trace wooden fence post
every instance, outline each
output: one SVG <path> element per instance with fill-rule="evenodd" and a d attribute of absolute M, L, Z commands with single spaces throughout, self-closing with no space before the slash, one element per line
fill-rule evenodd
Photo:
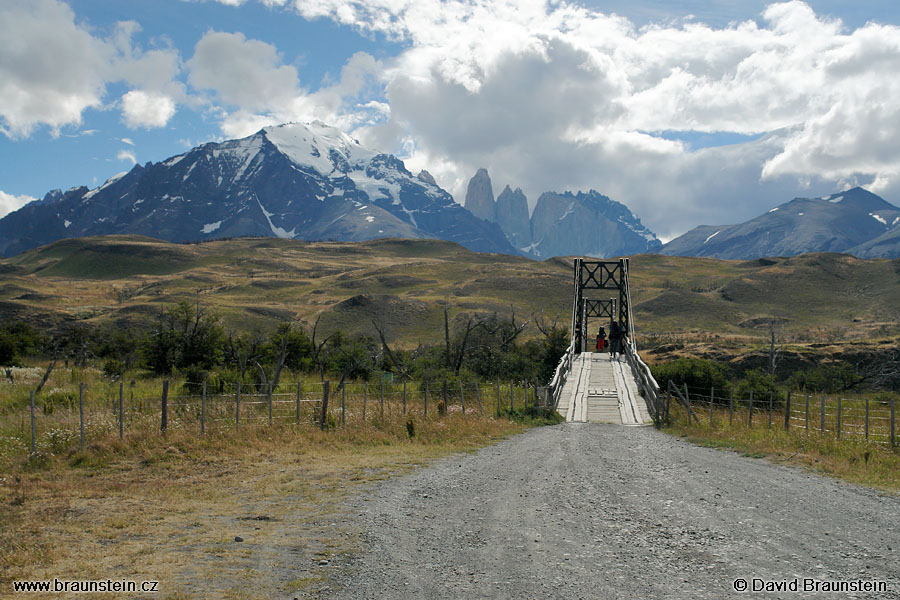
<path fill-rule="evenodd" d="M 768 416 L 768 429 L 771 429 L 772 424 L 773 408 L 773 393 L 771 390 L 769 395 Z"/>
<path fill-rule="evenodd" d="M 384 398 L 385 386 L 384 377 L 383 374 L 381 378 L 380 393 L 380 414 L 383 419 L 384 416 Z"/>
<path fill-rule="evenodd" d="M 748 427 L 752 428 L 753 406 L 753 391 L 751 388 L 749 399 L 749 404 Z"/>
<path fill-rule="evenodd" d="M 363 407 L 362 416 L 364 422 L 366 420 L 367 404 L 367 397 L 368 381 L 364 382 L 364 390 Z"/>
<path fill-rule="evenodd" d="M 484 415 L 484 413 L 479 387 L 477 379 L 475 382 L 475 386 L 476 396 L 479 408 L 480 414 Z"/>
<path fill-rule="evenodd" d="M 890 403 L 890 446 L 893 447 L 895 446 L 895 400 L 893 396 L 891 396 Z"/>
<path fill-rule="evenodd" d="M 31 429 L 31 453 L 32 455 L 36 453 L 36 435 L 35 412 L 35 395 L 34 390 L 30 390 L 30 407 Z"/>
<path fill-rule="evenodd" d="M 321 412 L 320 419 L 320 429 L 324 431 L 326 427 L 328 410 L 328 405 L 330 386 L 330 381 L 322 381 L 323 389 L 323 396 Z"/>
<path fill-rule="evenodd" d="M 734 392 L 732 388 L 730 395 L 729 406 L 729 426 L 733 425 L 734 402 Z"/>
<path fill-rule="evenodd" d="M 501 390 L 499 377 L 496 382 L 497 394 L 497 416 L 499 417 L 501 414 Z"/>
<path fill-rule="evenodd" d="M 267 386 L 267 390 L 268 418 L 269 425 L 272 425 L 273 417 L 272 413 L 273 405 L 273 387 L 272 382 L 269 382 Z"/>
<path fill-rule="evenodd" d="M 341 425 L 344 426 L 345 424 L 345 412 L 346 390 L 346 381 L 345 379 L 340 383 L 341 389 Z"/>
<path fill-rule="evenodd" d="M 512 413 L 514 410 L 514 383 L 511 379 L 510 382 L 510 412 Z"/>
<path fill-rule="evenodd" d="M 428 385 L 428 381 L 429 380 L 425 379 L 424 384 L 424 415 L 427 416 L 428 412 L 428 394 L 429 390 Z"/>
<path fill-rule="evenodd" d="M 788 391 L 785 408 L 785 431 L 789 430 L 790 423 L 791 403 L 791 391 Z"/>
<path fill-rule="evenodd" d="M 865 438 L 868 442 L 869 436 L 869 400 L 868 395 L 865 400 Z"/>
<path fill-rule="evenodd" d="M 443 408 L 444 415 L 448 413 L 448 408 L 449 408 L 448 404 L 447 383 L 445 378 L 442 383 L 442 396 L 444 410 Z"/>
<path fill-rule="evenodd" d="M 842 397 L 839 395 L 837 408 L 836 427 L 836 436 L 839 441 L 841 434 L 842 407 Z"/>
<path fill-rule="evenodd" d="M 124 386 L 124 382 L 120 380 L 119 393 L 119 407 L 118 405 L 119 413 L 119 433 L 120 441 L 123 437 L 124 424 L 123 421 L 123 406 Z"/>
<path fill-rule="evenodd" d="M 820 416 L 820 433 L 823 434 L 825 433 L 825 398 L 824 393 L 821 397 Z"/>
<path fill-rule="evenodd" d="M 808 435 L 809 429 L 809 393 L 805 393 L 805 427 Z"/>
<path fill-rule="evenodd" d="M 202 385 L 201 408 L 201 435 L 205 435 L 205 421 L 206 411 L 207 389 L 207 382 L 208 381 L 204 380 Z"/>
<path fill-rule="evenodd" d="M 688 424 L 689 426 L 691 421 L 690 417 L 693 416 L 695 421 L 699 424 L 699 418 L 693 412 L 687 385 L 685 382 L 684 386 L 684 390 L 685 400 L 687 404 L 689 418 L 688 419 Z"/>
<path fill-rule="evenodd" d="M 533 397 L 534 407 L 537 408 L 538 404 L 538 389 L 537 382 L 536 380 L 532 382 L 533 386 Z M 477 389 L 477 381 L 476 383 L 476 391 Z"/>
<path fill-rule="evenodd" d="M 461 400 L 462 414 L 465 415 L 466 408 L 465 405 L 464 392 L 462 380 L 460 378 L 459 383 L 461 398 Z"/>
<path fill-rule="evenodd" d="M 300 422 L 300 409 L 302 398 L 302 380 L 298 380 L 297 388 L 296 403 L 296 408 L 295 421 L 298 426 Z"/>
<path fill-rule="evenodd" d="M 403 414 L 405 415 L 407 412 L 407 381 L 408 380 L 404 379 L 403 384 Z"/>
<path fill-rule="evenodd" d="M 167 428 L 168 389 L 169 385 L 169 381 L 164 379 L 163 385 L 161 403 L 161 432 L 165 433 Z M 82 446 L 83 444 L 83 433 L 82 435 Z M 83 431 L 83 425 L 82 427 L 82 433 Z"/>
<path fill-rule="evenodd" d="M 713 412 L 714 390 L 714 386 L 710 389 L 709 408 L 709 422 L 708 424 L 711 428 L 713 419 Z"/>
<path fill-rule="evenodd" d="M 235 407 L 235 424 L 237 430 L 239 427 L 240 408 L 241 392 L 241 383 L 242 382 L 238 381 L 236 386 Z"/>

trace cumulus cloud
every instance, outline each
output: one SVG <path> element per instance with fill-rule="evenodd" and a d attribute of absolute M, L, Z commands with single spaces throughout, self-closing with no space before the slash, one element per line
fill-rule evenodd
<path fill-rule="evenodd" d="M 109 39 L 97 37 L 84 25 L 76 22 L 74 13 L 68 5 L 57 0 L 10 0 L 0 4 L 0 129 L 6 136 L 15 138 L 28 137 L 38 126 L 47 125 L 55 135 L 61 127 L 80 125 L 85 110 L 103 106 L 108 83 L 120 81 L 141 90 L 140 94 L 151 94 L 158 100 L 165 95 L 169 100 L 156 102 L 157 110 L 153 113 L 139 106 L 140 96 L 132 97 L 122 105 L 128 112 L 123 115 L 127 123 L 145 127 L 165 125 L 164 116 L 174 111 L 174 99 L 184 95 L 184 85 L 175 80 L 180 68 L 180 58 L 173 48 L 160 48 L 144 51 L 133 44 L 132 37 L 141 28 L 134 22 L 120 22 Z"/>
<path fill-rule="evenodd" d="M 190 83 L 194 88 L 213 91 L 219 101 L 229 105 L 235 105 L 247 110 L 264 110 L 290 102 L 299 92 L 299 81 L 296 67 L 284 64 L 275 46 L 258 40 L 249 40 L 241 33 L 209 31 L 198 41 L 192 58 L 186 62 Z"/>
<path fill-rule="evenodd" d="M 375 84 L 382 67 L 381 63 L 367 53 L 359 52 L 350 57 L 342 68 L 339 80 L 322 86 L 312 92 L 302 87 L 296 67 L 286 63 L 276 47 L 263 41 L 246 38 L 243 34 L 209 31 L 197 43 L 192 58 L 187 61 L 188 80 L 194 88 L 208 92 L 222 115 L 222 132 L 229 137 L 240 137 L 251 134 L 264 126 L 291 121 L 308 121 L 318 119 L 348 130 L 382 118 L 386 110 L 385 104 L 370 100 L 369 94 L 379 93 L 381 87 Z"/>
<path fill-rule="evenodd" d="M 81 122 L 81 114 L 87 108 L 100 106 L 105 89 L 105 74 L 112 56 L 112 49 L 75 24 L 73 11 L 65 4 L 52 0 L 11 0 L 0 4 L 0 124 L 0 129 L 9 137 L 26 137 L 38 124 L 45 124 L 54 129 Z"/>
<path fill-rule="evenodd" d="M 412 169 L 427 168 L 460 199 L 468 179 L 479 166 L 488 166 L 497 185 L 523 186 L 532 203 L 542 191 L 594 188 L 628 204 L 662 235 L 671 236 L 701 222 L 713 224 L 749 218 L 795 195 L 819 195 L 849 184 L 864 184 L 889 196 L 900 192 L 900 76 L 900 28 L 872 22 L 850 31 L 840 21 L 817 15 L 809 5 L 798 0 L 770 4 L 757 19 L 716 27 L 689 20 L 636 27 L 626 19 L 576 5 L 538 0 L 380 0 L 373 2 L 358 0 L 263 0 L 268 4 L 287 5 L 307 19 L 323 18 L 402 41 L 404 50 L 381 66 L 378 75 L 388 107 L 380 118 L 357 119 L 355 134 L 371 146 L 389 150 L 400 148 Z M 754 142 L 697 150 L 677 140 L 678 132 L 725 133 L 764 136 Z M 342 110 L 352 114 L 354 107 L 345 101 Z"/>
<path fill-rule="evenodd" d="M 15 195 L 6 193 L 0 190 L 0 218 L 4 217 L 7 214 L 15 211 L 22 207 L 26 204 L 36 199 L 26 195 Z"/>
<path fill-rule="evenodd" d="M 174 100 L 166 95 L 138 90 L 132 90 L 123 95 L 121 101 L 123 117 L 127 126 L 131 128 L 143 127 L 144 128 L 161 127 L 165 126 L 175 113 L 176 109 Z"/>

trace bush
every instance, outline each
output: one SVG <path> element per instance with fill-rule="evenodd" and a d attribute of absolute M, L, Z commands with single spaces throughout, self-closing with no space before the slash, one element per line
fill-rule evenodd
<path fill-rule="evenodd" d="M 17 346 L 15 341 L 11 335 L 3 331 L 0 331 L 0 365 L 5 366 L 18 366 L 17 355 Z"/>
<path fill-rule="evenodd" d="M 802 390 L 820 393 L 835 393 L 843 391 L 855 384 L 859 379 L 853 366 L 849 364 L 829 364 L 818 366 L 793 373 L 787 380 L 788 385 L 794 390 Z"/>
<path fill-rule="evenodd" d="M 779 404 L 784 401 L 784 395 L 778 388 L 776 384 L 774 375 L 770 375 L 759 370 L 751 370 L 746 373 L 744 378 L 739 382 L 735 388 L 735 397 L 745 403 L 749 400 L 751 391 L 755 402 L 767 402 L 771 393 L 774 403 Z"/>
<path fill-rule="evenodd" d="M 690 389 L 699 389 L 708 390 L 712 388 L 726 392 L 731 389 L 731 384 L 728 378 L 728 368 L 717 361 L 686 357 L 658 365 L 651 366 L 651 372 L 662 390 L 666 390 L 670 381 L 680 389 L 686 383 Z"/>

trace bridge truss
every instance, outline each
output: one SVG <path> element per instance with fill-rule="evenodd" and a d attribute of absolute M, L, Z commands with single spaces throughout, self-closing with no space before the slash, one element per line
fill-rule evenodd
<path fill-rule="evenodd" d="M 632 325 L 630 299 L 628 284 L 628 258 L 622 258 L 616 261 L 594 261 L 576 257 L 574 265 L 574 293 L 572 325 L 573 347 L 576 353 L 582 352 L 586 347 L 589 334 L 586 330 L 588 318 L 594 317 L 614 319 L 618 308 L 617 321 L 632 338 Z M 591 290 L 616 290 L 618 298 L 609 299 L 588 298 L 584 292 Z"/>

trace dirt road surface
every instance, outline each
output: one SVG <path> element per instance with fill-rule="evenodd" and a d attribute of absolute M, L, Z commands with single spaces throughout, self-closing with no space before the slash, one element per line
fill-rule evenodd
<path fill-rule="evenodd" d="M 734 453 L 698 447 L 650 428 L 572 423 L 536 429 L 474 454 L 448 458 L 404 477 L 383 482 L 352 501 L 350 511 L 362 533 L 364 550 L 343 564 L 334 565 L 336 582 L 324 595 L 335 598 L 567 598 L 900 598 L 900 498 Z M 887 590 L 826 593 L 821 582 L 860 582 L 886 583 Z M 752 585 L 798 585 L 802 591 L 752 592 Z M 803 586 L 819 584 L 819 592 L 802 593 Z M 743 579 L 751 591 L 735 592 Z"/>

